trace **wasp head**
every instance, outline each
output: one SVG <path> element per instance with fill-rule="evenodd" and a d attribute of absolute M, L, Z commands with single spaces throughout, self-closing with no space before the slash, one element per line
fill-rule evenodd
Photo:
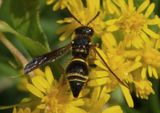
<path fill-rule="evenodd" d="M 77 35 L 91 36 L 90 37 L 93 35 L 94 31 L 91 27 L 86 26 L 82 26 L 75 29 L 76 36 Z"/>

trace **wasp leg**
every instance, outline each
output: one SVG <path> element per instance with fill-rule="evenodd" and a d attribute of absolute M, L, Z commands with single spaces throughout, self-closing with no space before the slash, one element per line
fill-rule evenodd
<path fill-rule="evenodd" d="M 112 70 L 105 60 L 100 54 L 97 50 L 95 46 L 93 46 L 93 49 L 95 52 L 97 54 L 104 64 L 109 71 L 119 82 L 121 84 L 127 88 L 129 88 L 127 84 L 122 81 Z"/>

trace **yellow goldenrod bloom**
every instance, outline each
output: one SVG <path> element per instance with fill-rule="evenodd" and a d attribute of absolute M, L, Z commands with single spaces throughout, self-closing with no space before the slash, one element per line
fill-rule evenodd
<path fill-rule="evenodd" d="M 93 90 L 90 92 L 90 96 L 85 97 L 81 96 L 81 98 L 75 99 L 70 95 L 72 93 L 68 92 L 67 85 L 65 82 L 67 81 L 57 81 L 55 80 L 49 67 L 46 67 L 45 69 L 45 73 L 42 72 L 44 71 L 38 70 L 35 71 L 36 75 L 31 78 L 31 83 L 28 83 L 26 86 L 29 91 L 38 98 L 38 101 L 33 104 L 34 108 L 34 111 L 31 111 L 31 104 L 29 104 L 29 107 L 23 108 L 15 108 L 13 109 L 13 113 L 42 113 L 40 112 L 47 113 L 75 113 L 73 112 L 80 113 L 113 113 L 111 112 L 123 113 L 122 109 L 118 105 L 109 107 L 108 105 L 106 106 L 105 106 L 108 101 L 109 101 L 110 97 L 110 92 L 108 89 L 109 87 L 102 86 L 92 87 Z M 103 75 L 107 73 L 99 72 L 98 73 L 98 74 L 103 73 Z M 86 93 L 84 88 L 82 94 Z M 35 98 L 31 97 L 30 96 L 31 100 L 34 99 L 35 101 Z M 95 85 L 94 86 L 98 84 L 93 83 L 91 83 Z"/>
<path fill-rule="evenodd" d="M 149 45 L 144 45 L 146 46 L 142 49 L 136 50 L 128 50 L 124 52 L 125 55 L 124 56 L 128 59 L 133 59 L 137 61 L 141 62 L 142 66 L 139 68 L 140 70 L 140 74 L 138 74 L 142 76 L 140 77 L 139 75 L 139 78 L 143 79 L 147 79 L 147 75 L 149 75 L 149 77 L 153 77 L 157 79 L 159 78 L 158 71 L 159 66 L 160 68 L 160 53 L 157 49 L 152 47 Z M 132 75 L 135 77 L 137 76 Z M 139 73 L 139 70 L 137 70 L 138 71 Z"/>
<path fill-rule="evenodd" d="M 150 81 L 146 80 L 141 80 L 139 81 L 135 81 L 135 82 L 136 96 L 141 98 L 144 99 L 148 99 L 148 97 L 150 94 L 154 94 L 154 90 L 152 88 L 152 83 Z"/>
<path fill-rule="evenodd" d="M 95 17 L 98 12 L 100 12 L 100 15 L 87 26 L 93 27 L 96 34 L 101 34 L 105 26 L 104 22 L 102 21 L 104 17 L 104 13 L 101 11 L 100 6 L 100 0 L 87 0 L 86 3 L 86 8 L 83 4 L 81 0 L 69 0 L 68 5 L 67 7 L 71 14 L 81 22 L 81 24 L 76 21 L 73 17 L 66 18 L 63 20 L 59 20 L 58 23 L 62 24 L 66 23 L 66 25 L 62 26 L 61 29 L 59 29 L 58 33 L 63 34 L 60 36 L 60 40 L 63 40 L 72 34 L 75 29 L 76 28 L 83 25 L 87 25 L 89 21 L 90 21 Z"/>
<path fill-rule="evenodd" d="M 148 43 L 149 42 L 151 38 L 158 39 L 160 36 L 156 32 L 151 29 L 150 30 L 150 26 L 158 26 L 159 22 L 156 16 L 155 16 L 152 18 L 150 18 L 151 14 L 152 14 L 155 7 L 155 4 L 150 2 L 149 0 L 145 0 L 139 7 L 136 7 L 133 0 L 126 0 L 128 1 L 126 4 L 125 0 L 106 0 L 108 8 L 111 14 L 112 13 L 117 14 L 117 17 L 109 20 L 110 21 L 106 21 L 106 24 L 111 26 L 112 27 L 116 27 L 118 31 L 119 30 L 123 31 L 124 39 L 123 41 L 127 48 L 128 47 L 134 46 L 136 48 L 143 48 L 144 43 Z"/>
<path fill-rule="evenodd" d="M 67 84 L 62 83 L 58 83 L 53 77 L 52 73 L 49 67 L 46 67 L 45 70 L 45 74 L 44 72 L 43 76 L 38 75 L 38 73 L 37 72 L 37 76 L 31 78 L 32 84 L 30 83 L 28 83 L 26 87 L 30 92 L 41 100 L 38 104 L 37 107 L 37 109 L 39 109 L 43 110 L 44 113 L 70 113 L 74 111 L 75 112 L 80 113 L 84 113 L 82 112 L 84 111 L 76 106 L 80 106 L 84 104 L 82 99 L 78 99 L 74 101 L 72 101 L 73 99 L 70 94 L 72 94 L 71 93 L 67 91 Z M 42 74 L 41 72 L 40 74 Z"/>
<path fill-rule="evenodd" d="M 133 102 L 129 89 L 122 85 L 125 85 L 121 83 L 124 81 L 129 82 L 133 82 L 133 79 L 130 79 L 131 75 L 130 75 L 132 71 L 133 71 L 138 68 L 141 67 L 141 63 L 138 61 L 133 62 L 125 61 L 123 57 L 124 56 L 121 56 L 114 51 L 111 51 L 114 53 L 106 52 L 105 51 L 106 55 L 103 53 L 103 51 L 97 48 L 97 50 L 101 56 L 109 66 L 110 69 L 116 74 L 117 78 L 116 78 L 104 64 L 101 59 L 97 57 L 97 60 L 95 62 L 96 65 L 103 70 L 107 71 L 107 73 L 103 71 L 100 71 L 94 76 L 98 75 L 96 80 L 93 81 L 92 79 L 89 83 L 92 87 L 92 82 L 99 83 L 103 84 L 102 85 L 106 84 L 106 87 L 110 89 L 107 91 L 112 91 L 120 84 L 122 91 L 127 102 L 130 108 L 134 106 Z M 102 78 L 98 79 L 98 77 L 102 74 Z M 107 75 L 103 77 L 104 76 L 103 75 Z M 109 72 L 109 75 L 106 74 L 108 74 Z M 110 60 L 111 59 L 113 60 Z M 118 78 L 120 79 L 117 79 Z"/>
<path fill-rule="evenodd" d="M 15 107 L 12 112 L 13 113 L 40 113 L 40 110 L 37 109 L 33 111 L 32 112 L 30 108 L 25 108 L 23 109 L 21 108 L 17 110 Z"/>
<path fill-rule="evenodd" d="M 84 99 L 86 102 L 86 106 L 85 106 L 87 110 L 87 112 L 85 113 L 112 113 L 114 112 L 119 113 L 123 113 L 123 112 L 120 106 L 116 105 L 114 106 L 110 106 L 106 104 L 109 100 L 110 98 L 110 94 L 109 96 L 107 87 L 103 86 L 104 87 L 99 86 L 98 87 L 94 87 L 94 88 L 92 92 L 91 98 Z"/>
<path fill-rule="evenodd" d="M 147 48 L 149 49 L 144 50 L 142 57 L 143 58 L 142 60 L 143 64 L 143 68 L 141 72 L 141 74 L 142 78 L 146 78 L 147 72 L 148 70 L 148 73 L 149 77 L 153 77 L 157 79 L 158 79 L 159 76 L 158 75 L 157 69 L 160 67 L 160 52 L 158 50 L 151 48 Z"/>

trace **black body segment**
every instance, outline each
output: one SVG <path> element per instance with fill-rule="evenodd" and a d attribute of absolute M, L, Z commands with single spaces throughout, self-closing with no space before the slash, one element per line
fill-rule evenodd
<path fill-rule="evenodd" d="M 82 35 L 78 35 L 72 42 L 72 54 L 74 58 L 79 58 L 86 59 L 89 54 L 90 46 L 91 48 L 91 43 L 90 38 L 86 37 Z"/>
<path fill-rule="evenodd" d="M 74 58 L 76 59 L 73 59 L 67 67 L 66 72 L 67 73 L 77 73 L 81 75 L 86 76 L 88 75 L 88 67 L 85 61 L 85 60 L 78 58 Z"/>
<path fill-rule="evenodd" d="M 88 79 L 88 67 L 85 61 L 85 60 L 79 58 L 75 58 L 75 60 L 74 58 L 68 66 L 66 70 L 67 78 L 69 82 L 70 86 L 71 89 L 74 97 L 78 97 L 78 96 L 80 92 L 83 87 L 84 83 L 86 83 L 86 82 Z"/>
<path fill-rule="evenodd" d="M 74 97 L 76 98 L 80 95 L 79 94 L 83 87 L 85 82 L 75 80 L 73 81 L 69 81 L 70 87 Z"/>
<path fill-rule="evenodd" d="M 93 35 L 94 31 L 91 27 L 86 26 L 82 26 L 75 29 L 75 31 L 76 35 L 82 35 L 86 37 L 90 37 L 89 38 Z"/>

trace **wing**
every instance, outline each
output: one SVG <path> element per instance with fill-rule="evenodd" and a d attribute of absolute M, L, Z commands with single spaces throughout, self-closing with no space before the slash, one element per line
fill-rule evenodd
<path fill-rule="evenodd" d="M 42 65 L 47 64 L 47 63 L 55 61 L 56 59 L 62 56 L 66 53 L 69 52 L 71 45 L 72 44 L 68 44 L 68 45 L 63 47 L 56 50 L 54 50 L 41 56 L 39 56 L 35 58 L 34 58 L 26 65 L 24 69 L 24 73 L 26 74 L 37 68 Z"/>
<path fill-rule="evenodd" d="M 116 75 L 105 61 L 98 51 L 97 51 L 95 47 L 93 47 L 93 49 L 95 52 L 99 57 L 107 68 L 110 72 L 119 82 L 120 83 L 126 87 L 128 88 L 128 86 Z"/>

